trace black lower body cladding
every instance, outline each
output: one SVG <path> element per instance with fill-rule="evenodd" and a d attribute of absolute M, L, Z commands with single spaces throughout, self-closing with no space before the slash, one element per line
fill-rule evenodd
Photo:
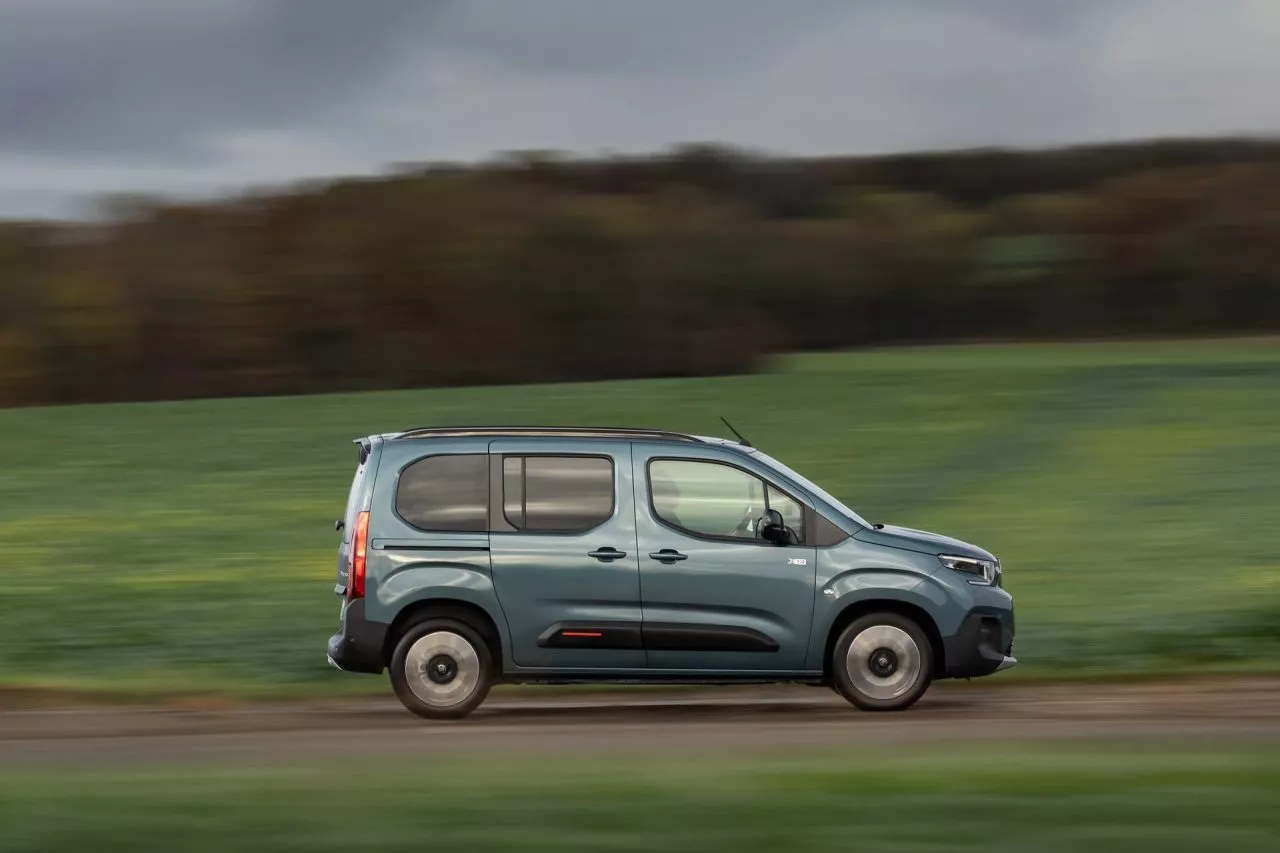
<path fill-rule="evenodd" d="M 1011 665 L 1014 633 L 1013 611 L 993 608 L 976 608 L 967 614 L 958 631 L 952 636 L 942 638 L 944 652 L 945 670 L 940 676 L 947 678 L 970 678 L 988 675 Z"/>
<path fill-rule="evenodd" d="M 679 623 L 554 623 L 538 637 L 539 647 L 565 648 L 642 649 L 654 651 L 774 652 L 778 651 L 779 644 L 767 635 L 749 628 L 729 625 L 683 624 Z"/>
<path fill-rule="evenodd" d="M 378 674 L 384 670 L 383 653 L 389 624 L 368 620 L 365 616 L 365 600 L 357 599 L 347 605 L 344 612 L 342 629 L 329 638 L 327 652 L 328 660 L 335 666 L 343 671 Z"/>

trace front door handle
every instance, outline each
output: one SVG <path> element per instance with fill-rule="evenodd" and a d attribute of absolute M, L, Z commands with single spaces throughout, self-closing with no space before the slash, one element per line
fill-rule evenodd
<path fill-rule="evenodd" d="M 603 562 L 608 562 L 625 557 L 627 552 L 620 551 L 611 547 L 606 546 L 602 548 L 588 552 L 588 556 L 595 558 Z"/>
<path fill-rule="evenodd" d="M 657 560 L 665 564 L 673 564 L 678 561 L 686 560 L 687 556 L 673 549 L 662 549 L 656 552 L 651 552 L 648 556 L 652 559 Z"/>

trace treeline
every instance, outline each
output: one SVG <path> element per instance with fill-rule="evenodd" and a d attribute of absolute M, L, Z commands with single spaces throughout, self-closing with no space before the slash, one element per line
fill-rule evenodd
<path fill-rule="evenodd" d="M 261 193 L 211 204 L 121 204 L 109 221 L 76 225 L 0 223 L 0 405 L 281 393 L 435 385 L 707 374 L 748 370 L 768 351 L 947 340 L 1251 332 L 1280 329 L 1280 143 L 1248 140 L 1139 143 L 1033 152 L 981 151 L 864 158 L 772 159 L 713 147 L 686 147 L 661 156 L 578 161 L 533 152 L 479 166 L 401 168 L 393 175 Z"/>

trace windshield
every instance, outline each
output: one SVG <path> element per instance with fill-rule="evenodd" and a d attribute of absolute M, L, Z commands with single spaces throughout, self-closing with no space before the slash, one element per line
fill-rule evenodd
<path fill-rule="evenodd" d="M 869 528 L 873 526 L 853 510 L 819 486 L 782 463 L 759 450 L 755 450 L 754 455 L 768 466 L 780 472 L 785 474 L 814 496 L 826 502 L 862 526 Z"/>

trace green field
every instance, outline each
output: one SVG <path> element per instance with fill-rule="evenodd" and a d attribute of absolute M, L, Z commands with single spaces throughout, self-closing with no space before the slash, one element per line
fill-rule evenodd
<path fill-rule="evenodd" d="M 1274 851 L 1280 843 L 1280 751 L 1274 742 L 1229 744 L 1093 743 L 972 747 L 909 746 L 827 750 L 827 756 L 619 760 L 590 765 L 583 760 L 506 758 L 498 763 L 433 759 L 337 765 L 173 767 L 148 770 L 0 770 L 0 822 L 4 850 L 18 853 L 265 851 L 435 850 L 502 851 L 786 851 L 1060 851 Z"/>
<path fill-rule="evenodd" d="M 0 683 L 126 690 L 222 690 L 246 694 L 386 688 L 383 681 L 333 673 L 323 664 L 323 644 L 336 623 L 338 602 L 331 592 L 338 516 L 354 464 L 353 436 L 414 425 L 480 422 L 634 424 L 719 434 L 722 413 L 762 448 L 818 481 L 871 519 L 945 532 L 987 546 L 1001 557 L 1018 606 L 1020 667 L 1009 678 L 1276 669 L 1280 651 L 1280 342 L 1252 341 L 953 347 L 794 356 L 754 376 L 51 408 L 0 411 L 0 545 L 5 571 Z"/>

